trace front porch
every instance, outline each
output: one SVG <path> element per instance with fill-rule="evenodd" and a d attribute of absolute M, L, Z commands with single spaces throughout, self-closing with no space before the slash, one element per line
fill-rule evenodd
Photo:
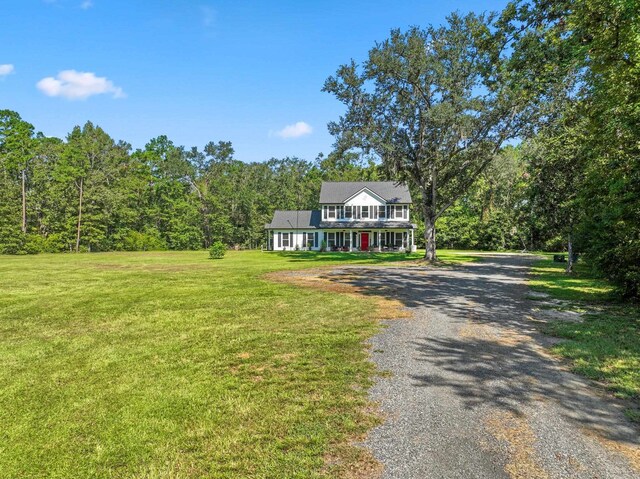
<path fill-rule="evenodd" d="M 401 230 L 393 229 L 371 229 L 361 230 L 346 229 L 339 231 L 328 231 L 324 232 L 324 239 L 327 251 L 368 252 L 366 251 L 379 252 L 385 252 L 390 251 L 403 252 L 408 251 L 412 252 L 416 251 L 413 229 L 405 229 Z"/>

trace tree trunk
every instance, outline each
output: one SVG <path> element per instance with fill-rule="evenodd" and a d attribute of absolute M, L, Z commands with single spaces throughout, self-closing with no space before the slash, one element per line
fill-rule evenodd
<path fill-rule="evenodd" d="M 26 171 L 23 169 L 21 174 L 22 178 L 22 226 L 21 228 L 23 233 L 26 233 L 27 229 L 26 210 Z"/>
<path fill-rule="evenodd" d="M 425 245 L 426 249 L 424 258 L 426 261 L 433 262 L 437 261 L 436 248 L 436 239 L 435 220 L 432 215 L 425 215 L 425 233 L 424 231 Z"/>
<path fill-rule="evenodd" d="M 79 187 L 79 203 L 78 214 L 77 231 L 75 251 L 77 254 L 79 251 L 80 242 L 81 234 L 81 226 L 82 212 L 83 190 L 83 179 L 81 177 Z"/>
<path fill-rule="evenodd" d="M 566 273 L 569 274 L 573 273 L 573 254 L 572 237 L 571 232 L 569 232 L 568 237 L 568 258 L 567 262 Z"/>
<path fill-rule="evenodd" d="M 425 255 L 424 259 L 429 262 L 433 262 L 437 261 L 436 248 L 436 235 L 435 224 L 437 217 L 436 203 L 437 199 L 436 169 L 435 162 L 431 168 L 431 179 L 430 192 L 424 191 L 423 196 L 423 208 L 425 227 L 424 238 L 425 236 Z"/>

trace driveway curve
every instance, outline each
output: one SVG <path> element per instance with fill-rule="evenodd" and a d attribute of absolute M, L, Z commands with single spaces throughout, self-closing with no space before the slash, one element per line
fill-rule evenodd
<path fill-rule="evenodd" d="M 640 479 L 640 437 L 637 428 L 624 417 L 624 406 L 591 382 L 571 373 L 545 351 L 551 339 L 537 333 L 535 303 L 527 299 L 526 275 L 534 257 L 523 255 L 487 255 L 482 262 L 447 268 L 426 268 L 411 266 L 349 268 L 344 280 L 363 289 L 366 293 L 397 299 L 412 313 L 412 318 L 385 321 L 385 330 L 370 340 L 373 360 L 381 370 L 390 372 L 379 377 L 369 395 L 382 409 L 385 422 L 370 433 L 364 444 L 384 466 L 383 478 L 597 478 Z M 334 271 L 334 278 L 340 278 L 340 271 Z"/>

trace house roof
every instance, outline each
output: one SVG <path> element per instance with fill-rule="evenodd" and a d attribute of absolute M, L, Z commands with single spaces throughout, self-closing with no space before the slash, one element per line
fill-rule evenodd
<path fill-rule="evenodd" d="M 392 181 L 382 181 L 378 182 L 372 181 L 362 181 L 360 182 L 323 182 L 321 187 L 320 198 L 320 203 L 327 204 L 343 203 L 364 189 L 367 189 L 389 203 L 412 203 L 411 196 L 409 191 L 406 185 L 397 183 Z"/>
<path fill-rule="evenodd" d="M 301 210 L 297 211 L 283 210 L 275 210 L 271 223 L 265 225 L 265 229 L 313 229 L 318 228 L 321 220 L 321 214 L 320 210 Z"/>
<path fill-rule="evenodd" d="M 406 221 L 388 221 L 324 221 L 319 224 L 319 227 L 323 229 L 338 229 L 342 230 L 357 229 L 415 229 L 417 226 Z"/>

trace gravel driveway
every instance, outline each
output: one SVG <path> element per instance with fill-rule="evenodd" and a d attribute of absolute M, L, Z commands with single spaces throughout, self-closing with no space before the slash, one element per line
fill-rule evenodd
<path fill-rule="evenodd" d="M 640 478 L 640 442 L 638 430 L 623 414 L 623 405 L 598 389 L 596 385 L 569 372 L 544 351 L 550 340 L 536 332 L 536 302 L 527 299 L 527 287 L 524 281 L 532 257 L 521 255 L 487 255 L 482 262 L 449 268 L 391 267 L 363 267 L 347 281 L 364 287 L 369 293 L 399 299 L 413 314 L 413 318 L 387 321 L 385 330 L 371 340 L 372 357 L 380 369 L 392 373 L 381 375 L 371 392 L 371 398 L 379 403 L 386 421 L 372 431 L 364 444 L 384 466 L 383 478 Z"/>

